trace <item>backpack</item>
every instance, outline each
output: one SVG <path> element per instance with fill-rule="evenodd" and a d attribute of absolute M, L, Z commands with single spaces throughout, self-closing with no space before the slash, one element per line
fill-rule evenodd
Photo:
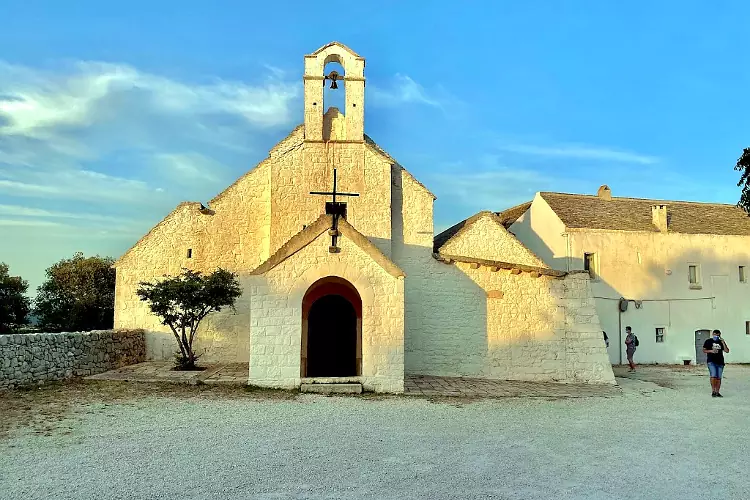
<path fill-rule="evenodd" d="M 637 347 L 639 346 L 639 342 L 638 337 L 634 335 L 634 346 Z"/>

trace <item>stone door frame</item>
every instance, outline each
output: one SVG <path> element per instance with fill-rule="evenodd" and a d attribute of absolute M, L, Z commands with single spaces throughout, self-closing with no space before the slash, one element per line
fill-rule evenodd
<path fill-rule="evenodd" d="M 361 376 L 362 372 L 362 325 L 363 301 L 356 287 L 346 279 L 333 275 L 320 278 L 308 287 L 302 300 L 302 324 L 300 358 L 300 378 L 307 378 L 308 342 L 308 321 L 310 308 L 318 299 L 330 295 L 338 295 L 346 299 L 354 308 L 356 315 L 356 372 L 354 376 Z"/>

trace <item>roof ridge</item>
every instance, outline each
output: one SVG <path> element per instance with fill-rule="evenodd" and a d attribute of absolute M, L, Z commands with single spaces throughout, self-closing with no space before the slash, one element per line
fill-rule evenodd
<path fill-rule="evenodd" d="M 654 198 L 640 198 L 632 197 L 612 196 L 612 200 L 621 200 L 640 201 L 655 202 L 674 203 L 718 206 L 739 208 L 736 204 L 694 201 L 658 199 Z M 544 191 L 539 193 L 541 195 L 555 195 L 599 199 L 598 195 L 592 194 L 569 193 L 559 192 Z"/>
<path fill-rule="evenodd" d="M 512 210 L 519 209 L 523 206 L 527 205 L 532 203 L 532 201 L 526 201 L 510 207 L 497 211 L 493 212 L 498 215 L 500 214 L 508 212 Z"/>

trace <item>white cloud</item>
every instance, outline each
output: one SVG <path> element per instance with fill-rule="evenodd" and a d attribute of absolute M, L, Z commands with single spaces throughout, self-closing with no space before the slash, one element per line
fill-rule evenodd
<path fill-rule="evenodd" d="M 0 226 L 10 226 L 33 227 L 64 227 L 65 225 L 57 222 L 41 220 L 15 219 L 4 219 L 0 218 Z"/>
<path fill-rule="evenodd" d="M 205 199 L 215 194 L 217 182 L 229 182 L 248 168 L 246 161 L 261 133 L 294 124 L 301 86 L 277 70 L 265 81 L 250 83 L 215 78 L 208 81 L 192 82 L 141 71 L 129 65 L 94 62 L 81 62 L 53 69 L 39 69 L 0 62 L 0 196 L 33 199 L 37 209 L 44 210 L 48 200 L 68 200 L 97 205 L 105 212 L 114 207 L 127 207 L 134 217 L 147 217 L 152 223 L 153 214 L 184 199 Z M 144 205 L 158 210 L 144 212 Z M 170 189 L 171 184 L 179 184 L 179 189 Z"/>
<path fill-rule="evenodd" d="M 48 218 L 59 219 L 57 218 L 80 220 L 108 222 L 106 223 L 116 222 L 121 223 L 125 221 L 122 218 L 94 213 L 78 212 L 78 213 L 63 211 L 42 209 L 18 205 L 12 205 L 0 204 L 0 215 L 9 215 L 19 217 Z"/>
<path fill-rule="evenodd" d="M 367 97 L 375 106 L 392 107 L 411 103 L 420 104 L 442 109 L 449 100 L 449 99 L 442 90 L 436 88 L 434 92 L 427 92 L 424 87 L 407 75 L 397 73 L 390 82 L 389 86 L 369 85 Z M 439 97 L 438 98 L 438 94 L 443 94 Z"/>
<path fill-rule="evenodd" d="M 586 159 L 627 163 L 634 163 L 647 165 L 659 162 L 657 157 L 608 148 L 584 145 L 574 145 L 574 144 L 550 146 L 543 146 L 524 144 L 502 144 L 496 147 L 502 151 L 527 155 L 566 158 Z"/>
<path fill-rule="evenodd" d="M 429 179 L 424 179 L 433 189 L 439 199 L 444 200 L 451 200 L 456 203 L 476 211 L 483 210 L 498 210 L 528 201 L 532 198 L 537 191 L 544 190 L 554 184 L 552 179 L 532 170 L 498 167 L 494 170 L 472 171 L 461 166 L 451 171 L 445 171 L 428 175 Z"/>
<path fill-rule="evenodd" d="M 0 117 L 6 123 L 0 127 L 0 133 L 8 135 L 25 135 L 31 137 L 46 137 L 53 129 L 68 126 L 86 127 L 105 120 L 119 119 L 112 111 L 127 112 L 129 108 L 120 106 L 133 96 L 152 113 L 176 114 L 197 119 L 213 114 L 224 113 L 241 118 L 254 126 L 271 127 L 289 124 L 291 120 L 291 103 L 298 97 L 299 85 L 277 79 L 258 85 L 250 85 L 240 82 L 217 79 L 209 83 L 191 84 L 140 71 L 128 65 L 93 62 L 80 62 L 61 74 L 0 63 Z M 130 108 L 131 113 L 143 112 L 144 108 Z"/>
<path fill-rule="evenodd" d="M 129 202 L 148 202 L 156 190 L 143 181 L 112 176 L 97 172 L 86 170 L 64 170 L 46 172 L 30 171 L 23 174 L 24 181 L 4 179 L 0 178 L 0 193 L 19 197 L 50 198 L 77 200 L 103 201 L 124 203 Z"/>
<path fill-rule="evenodd" d="M 216 183 L 222 180 L 223 174 L 227 173 L 227 167 L 216 161 L 199 153 L 193 152 L 188 152 L 184 153 L 161 153 L 154 156 L 154 163 L 157 168 L 161 169 L 165 176 L 173 180 L 184 182 L 204 181 L 211 183 Z"/>

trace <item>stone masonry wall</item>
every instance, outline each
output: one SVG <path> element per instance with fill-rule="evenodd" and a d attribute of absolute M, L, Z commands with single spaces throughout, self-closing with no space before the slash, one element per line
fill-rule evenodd
<path fill-rule="evenodd" d="M 400 263 L 407 274 L 407 280 L 415 280 L 415 287 L 422 287 L 406 295 L 407 329 L 405 349 L 405 370 L 407 374 L 474 377 L 507 380 L 549 381 L 572 383 L 615 383 L 602 335 L 587 274 L 570 274 L 562 278 L 544 276 L 534 277 L 528 273 L 514 274 L 507 270 L 493 271 L 484 265 L 476 269 L 465 263 L 444 264 L 411 251 Z"/>
<path fill-rule="evenodd" d="M 492 214 L 488 213 L 479 218 L 472 224 L 441 248 L 440 252 L 447 255 L 456 255 L 542 267 L 548 267 L 543 261 L 528 249 L 510 233 L 494 220 Z"/>
<path fill-rule="evenodd" d="M 362 373 L 360 379 L 366 391 L 403 393 L 404 357 L 404 278 L 390 275 L 366 253 L 354 243 L 343 236 L 339 238 L 340 253 L 329 254 L 330 237 L 326 232 L 264 275 L 252 277 L 250 326 L 251 330 L 249 376 L 251 384 L 270 387 L 292 388 L 300 385 L 302 313 L 302 300 L 309 287 L 320 278 L 335 276 L 348 280 L 357 290 L 362 300 Z"/>
<path fill-rule="evenodd" d="M 145 361 L 145 347 L 143 330 L 107 330 L 105 331 L 48 333 L 0 335 L 0 389 L 102 373 L 109 370 Z"/>

